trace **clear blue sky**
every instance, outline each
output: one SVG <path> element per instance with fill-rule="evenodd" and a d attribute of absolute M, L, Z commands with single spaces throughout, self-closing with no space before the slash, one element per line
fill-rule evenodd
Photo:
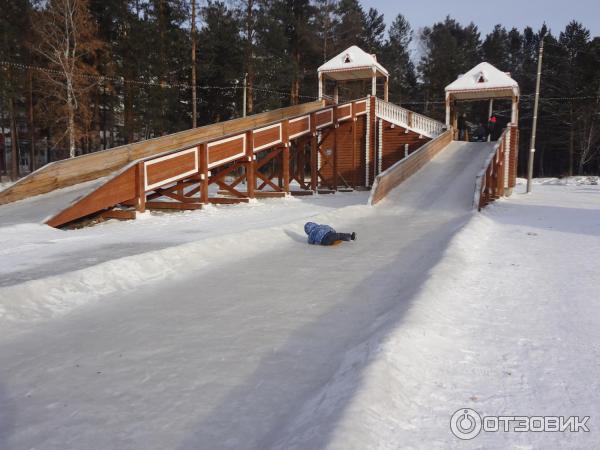
<path fill-rule="evenodd" d="M 591 31 L 592 36 L 600 36 L 600 0 L 501 0 L 497 1 L 449 0 L 359 0 L 365 9 L 373 6 L 385 14 L 386 24 L 390 24 L 398 13 L 402 13 L 408 20 L 415 31 L 444 19 L 446 15 L 450 15 L 461 23 L 466 24 L 472 21 L 478 26 L 483 35 L 489 32 L 495 24 L 500 23 L 508 29 L 515 27 L 521 30 L 528 25 L 538 30 L 545 20 L 555 35 L 562 31 L 567 23 L 574 19 L 580 22 Z"/>

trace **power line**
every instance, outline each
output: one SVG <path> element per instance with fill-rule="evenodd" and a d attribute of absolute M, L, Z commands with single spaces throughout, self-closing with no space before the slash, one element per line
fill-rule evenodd
<path fill-rule="evenodd" d="M 192 85 L 188 83 L 171 83 L 164 81 L 147 81 L 127 79 L 120 76 L 114 76 L 87 74 L 79 72 L 74 74 L 75 77 L 100 81 L 100 82 L 109 81 L 117 82 L 123 84 L 128 84 L 164 88 L 192 89 Z M 21 70 L 33 70 L 56 75 L 64 75 L 63 71 L 36 66 L 6 61 L 0 61 L 0 66 L 11 67 Z M 196 89 L 207 90 L 233 91 L 243 89 L 245 87 L 236 85 L 224 86 L 196 85 Z M 248 87 L 249 90 L 279 95 L 283 97 L 292 96 L 289 92 L 280 91 L 263 87 Z M 299 98 L 304 98 L 314 100 L 319 97 L 304 95 L 298 95 Z"/>
<path fill-rule="evenodd" d="M 188 83 L 171 83 L 163 81 L 148 81 L 128 79 L 121 76 L 114 76 L 87 74 L 79 72 L 74 74 L 76 77 L 96 80 L 101 82 L 108 81 L 112 81 L 124 84 L 129 84 L 153 87 L 168 88 L 190 89 L 194 86 Z M 0 66 L 11 67 L 22 70 L 34 70 L 57 75 L 64 75 L 64 72 L 58 70 L 8 61 L 0 61 Z M 571 97 L 540 97 L 540 100 L 551 101 L 600 100 L 599 96 L 575 96 Z M 207 90 L 211 90 L 232 91 L 244 89 L 243 86 L 232 85 L 226 86 L 196 85 L 196 89 Z M 436 99 L 429 101 L 399 101 L 403 105 L 426 105 L 445 104 L 445 100 L 441 99 Z M 254 91 L 276 94 L 286 98 L 292 95 L 288 92 L 280 91 L 264 87 L 257 87 L 247 88 Z M 521 101 L 527 101 L 532 98 L 535 94 L 525 94 L 520 96 Z M 302 95 L 298 97 L 314 100 L 319 98 L 315 96 Z"/>

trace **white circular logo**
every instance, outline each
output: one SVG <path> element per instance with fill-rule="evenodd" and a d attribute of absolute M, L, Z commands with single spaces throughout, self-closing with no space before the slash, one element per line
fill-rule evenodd
<path fill-rule="evenodd" d="M 455 412 L 451 418 L 450 425 L 452 433 L 461 440 L 470 440 L 476 437 L 480 432 L 482 428 L 482 420 L 480 415 L 472 409 L 464 408 Z"/>

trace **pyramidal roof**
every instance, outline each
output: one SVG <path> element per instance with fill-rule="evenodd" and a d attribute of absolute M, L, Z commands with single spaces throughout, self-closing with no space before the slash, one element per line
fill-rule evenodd
<path fill-rule="evenodd" d="M 318 72 L 330 72 L 351 70 L 355 69 L 376 68 L 379 72 L 385 76 L 388 76 L 388 71 L 379 63 L 377 61 L 376 57 L 366 52 L 357 46 L 351 46 L 328 61 L 318 68 Z"/>
<path fill-rule="evenodd" d="M 469 71 L 465 74 L 460 76 L 445 88 L 446 92 L 453 91 L 501 90 L 511 90 L 518 96 L 519 90 L 518 83 L 506 73 L 501 71 L 492 65 L 486 62 L 482 62 Z"/>

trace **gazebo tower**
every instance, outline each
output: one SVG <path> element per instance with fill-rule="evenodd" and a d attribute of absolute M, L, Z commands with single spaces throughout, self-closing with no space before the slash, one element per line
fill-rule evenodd
<path fill-rule="evenodd" d="M 365 80 L 371 80 L 371 95 L 377 97 L 377 78 L 384 78 L 384 100 L 388 101 L 389 72 L 377 61 L 376 56 L 368 53 L 356 46 L 351 46 L 318 68 L 319 90 L 319 98 L 323 98 L 325 94 L 325 82 L 327 79 L 335 81 L 333 97 L 337 104 L 339 100 L 339 85 L 345 82 Z"/>

